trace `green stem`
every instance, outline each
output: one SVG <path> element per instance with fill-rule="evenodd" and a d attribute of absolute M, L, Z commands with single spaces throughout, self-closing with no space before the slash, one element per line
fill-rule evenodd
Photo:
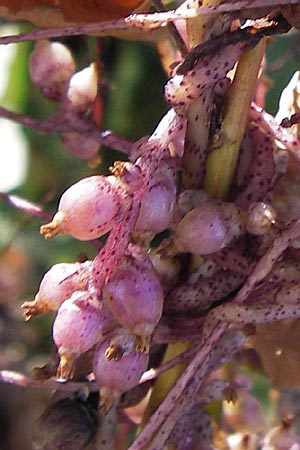
<path fill-rule="evenodd" d="M 235 173 L 241 142 L 243 138 L 247 124 L 249 107 L 253 98 L 254 93 L 261 64 L 265 49 L 265 39 L 263 39 L 255 48 L 246 52 L 239 61 L 233 82 L 229 90 L 225 107 L 225 113 L 218 142 L 212 150 L 207 159 L 204 186 L 208 194 L 216 198 L 226 199 Z"/>
<path fill-rule="evenodd" d="M 183 179 L 182 183 L 184 189 L 198 188 L 202 187 L 204 174 L 205 162 L 207 155 L 210 122 L 212 107 L 213 88 L 208 88 L 200 98 L 194 101 L 187 111 L 187 129 L 185 139 L 185 145 L 184 154 L 182 159 L 183 169 Z M 221 33 L 223 26 L 223 19 L 221 15 L 218 19 L 211 16 L 200 16 L 187 21 L 187 29 L 190 47 L 194 47 L 216 35 Z M 201 6 L 207 7 L 219 4 L 221 0 L 204 0 Z M 197 1 L 193 0 L 189 2 L 189 7 L 197 7 Z"/>

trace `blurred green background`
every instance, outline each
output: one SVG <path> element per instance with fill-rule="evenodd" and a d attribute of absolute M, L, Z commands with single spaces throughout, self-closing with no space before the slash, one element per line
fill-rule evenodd
<path fill-rule="evenodd" d="M 58 262 L 74 262 L 82 252 L 92 259 L 96 251 L 89 243 L 77 241 L 67 236 L 59 236 L 50 241 L 45 241 L 39 233 L 39 228 L 43 221 L 28 216 L 0 200 L 0 369 L 13 369 L 30 373 L 33 366 L 44 363 L 51 344 L 51 324 L 53 315 L 47 315 L 24 324 L 20 306 L 26 299 L 32 298 L 37 291 L 39 282 L 46 270 Z M 103 113 L 102 126 L 134 141 L 151 132 L 167 108 L 163 98 L 163 87 L 166 77 L 155 45 L 150 43 L 125 41 L 106 37 L 99 42 L 103 67 Z M 9 163 L 12 141 L 6 139 L 0 128 L 1 161 L 2 176 L 12 180 L 14 171 L 23 172 L 23 178 L 9 192 L 20 196 L 43 206 L 47 212 L 54 214 L 60 194 L 69 186 L 81 178 L 97 173 L 106 173 L 113 160 L 125 157 L 112 150 L 101 147 L 99 151 L 103 160 L 102 165 L 95 169 L 90 168 L 87 162 L 78 160 L 65 151 L 57 134 L 42 135 L 29 128 L 19 127 L 21 138 L 25 144 L 26 155 Z M 30 422 L 42 409 L 47 394 L 28 391 L 0 384 L 0 434 L 2 438 L 0 450 L 30 450 Z M 7 80 L 1 105 L 20 113 L 40 119 L 47 117 L 57 111 L 57 105 L 45 100 L 33 86 L 29 78 L 27 63 L 33 43 L 18 44 L 9 67 L 5 69 Z M 266 108 L 271 114 L 276 112 L 280 93 L 295 71 L 299 69 L 299 33 L 292 32 L 285 36 L 270 39 L 267 50 L 266 71 L 269 87 L 266 99 Z M 97 59 L 97 38 L 80 36 L 63 40 L 72 51 L 77 63 L 77 71 L 86 66 Z M 17 405 L 26 405 L 27 415 L 19 414 Z M 29 26 L 21 25 L 17 31 L 29 30 Z M 17 422 L 19 433 L 14 433 Z M 3 33 L 7 24 L 2 24 Z"/>
<path fill-rule="evenodd" d="M 55 263 L 76 261 L 82 252 L 92 259 L 97 253 L 91 244 L 74 240 L 67 236 L 60 236 L 48 242 L 39 234 L 39 228 L 44 222 L 40 219 L 29 216 L 0 201 L 0 369 L 16 370 L 30 374 L 33 367 L 45 364 L 51 345 L 51 326 L 54 314 L 48 314 L 25 324 L 20 306 L 25 300 L 33 299 L 43 274 Z M 166 77 L 154 44 L 123 41 L 113 38 L 99 39 L 92 37 L 79 36 L 62 40 L 72 51 L 79 71 L 97 59 L 97 48 L 101 47 L 101 56 L 103 67 L 101 83 L 103 94 L 103 110 L 102 127 L 133 140 L 150 133 L 166 109 L 162 93 Z M 107 173 L 112 161 L 125 158 L 113 150 L 101 147 L 99 151 L 103 163 L 93 170 L 86 161 L 77 159 L 65 150 L 57 133 L 42 135 L 29 128 L 17 126 L 7 133 L 0 130 L 1 157 L 0 162 L 0 189 L 27 199 L 42 206 L 50 215 L 55 212 L 60 195 L 73 183 L 84 177 L 99 173 Z M 26 390 L 0 383 L 0 450 L 29 450 L 31 446 L 31 425 L 44 408 L 50 393 L 32 389 Z M 28 59 L 34 45 L 30 43 L 4 47 L 11 48 L 11 55 L 6 57 L 10 63 L 3 69 L 6 73 L 1 105 L 16 112 L 40 119 L 46 118 L 57 111 L 57 105 L 45 99 L 32 85 L 28 72 Z M 29 30 L 29 26 L 23 25 L 16 29 L 3 24 L 1 33 L 6 34 Z M 18 147 L 13 151 L 12 144 Z"/>

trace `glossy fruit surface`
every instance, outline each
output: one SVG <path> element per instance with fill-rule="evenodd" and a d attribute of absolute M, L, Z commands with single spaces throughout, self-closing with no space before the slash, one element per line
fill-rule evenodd
<path fill-rule="evenodd" d="M 83 263 L 59 263 L 54 265 L 46 273 L 41 281 L 38 292 L 35 297 L 34 301 L 25 302 L 22 306 L 26 320 L 48 311 L 54 311 L 59 309 L 63 302 L 71 296 L 73 292 L 78 291 L 85 290 L 88 282 L 89 274 L 89 269 L 91 265 L 90 260 Z"/>
<path fill-rule="evenodd" d="M 70 79 L 75 70 L 75 63 L 71 54 L 67 47 L 58 42 L 51 42 L 47 40 L 41 40 L 36 43 L 34 51 L 31 54 L 29 61 L 29 70 L 32 81 L 45 97 L 51 100 L 60 100 L 67 88 Z"/>
<path fill-rule="evenodd" d="M 152 269 L 147 269 L 140 264 L 138 260 L 131 257 L 126 257 L 120 262 L 119 266 L 113 273 L 104 288 L 103 295 L 114 316 L 120 324 L 138 336 L 150 336 L 152 333 L 162 314 L 163 298 L 163 291 L 158 279 Z"/>
<path fill-rule="evenodd" d="M 59 233 L 69 234 L 75 238 L 81 240 L 88 240 L 100 237 L 112 229 L 119 217 L 122 209 L 122 199 L 119 194 L 117 182 L 116 178 L 112 176 L 107 177 L 99 175 L 85 178 L 74 184 L 65 191 L 62 196 L 59 203 L 57 212 L 54 216 L 52 222 L 41 227 L 41 232 L 47 239 L 53 237 Z"/>

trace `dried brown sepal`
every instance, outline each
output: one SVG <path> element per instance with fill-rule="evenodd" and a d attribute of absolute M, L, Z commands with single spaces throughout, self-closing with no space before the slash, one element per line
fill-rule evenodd
<path fill-rule="evenodd" d="M 108 361 L 112 360 L 116 361 L 120 361 L 124 353 L 124 351 L 122 347 L 118 345 L 111 345 L 106 349 L 105 354 L 105 356 Z"/>
<path fill-rule="evenodd" d="M 40 308 L 36 300 L 32 300 L 34 301 L 27 301 L 22 304 L 21 307 L 23 310 L 23 315 L 25 320 L 28 321 L 32 318 L 38 316 L 44 312 L 45 312 L 45 307 L 43 304 L 43 308 Z"/>
<path fill-rule="evenodd" d="M 151 341 L 151 336 L 137 336 L 136 335 L 134 348 L 136 352 L 147 353 L 149 353 L 150 349 Z"/>
<path fill-rule="evenodd" d="M 40 229 L 40 234 L 44 236 L 45 239 L 50 239 L 54 237 L 58 234 L 60 233 L 60 229 L 59 222 L 56 220 L 54 220 L 49 223 L 41 226 Z"/>

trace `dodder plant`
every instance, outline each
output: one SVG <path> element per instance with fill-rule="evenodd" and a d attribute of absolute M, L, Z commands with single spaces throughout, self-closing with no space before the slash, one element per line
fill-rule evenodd
<path fill-rule="evenodd" d="M 30 40 L 38 41 L 29 61 L 31 78 L 37 89 L 57 103 L 59 111 L 50 118 L 38 121 L 1 109 L 1 115 L 30 126 L 41 132 L 59 132 L 66 149 L 79 159 L 95 160 L 101 142 L 128 155 L 125 162 L 116 161 L 107 176 L 100 174 L 77 181 L 64 192 L 51 221 L 39 229 L 47 240 L 62 232 L 82 241 L 94 241 L 109 234 L 94 260 L 55 265 L 46 273 L 34 301 L 23 303 L 25 319 L 56 309 L 52 335 L 58 354 L 57 371 L 41 383 L 19 375 L 2 372 L 3 380 L 55 389 L 74 394 L 99 392 L 97 435 L 91 406 L 59 401 L 41 416 L 34 433 L 34 448 L 85 448 L 88 443 L 96 449 L 116 449 L 118 422 L 131 421 L 129 409 L 148 394 L 142 413 L 141 426 L 129 448 L 133 450 L 149 449 L 256 448 L 299 448 L 298 407 L 283 397 L 280 417 L 285 421 L 272 431 L 262 417 L 261 406 L 250 393 L 249 381 L 240 379 L 239 358 L 230 364 L 237 350 L 244 356 L 246 346 L 252 345 L 259 354 L 269 375 L 274 378 L 275 350 L 262 344 L 265 333 L 273 333 L 275 323 L 290 329 L 300 315 L 299 220 L 297 183 L 300 166 L 300 143 L 298 139 L 297 88 L 293 85 L 288 88 L 293 98 L 281 124 L 254 101 L 265 88 L 262 75 L 266 37 L 287 32 L 299 23 L 300 5 L 297 1 L 197 1 L 174 2 L 177 9 L 164 11 L 160 1 L 153 1 L 154 12 L 136 14 L 119 19 L 119 2 L 106 3 L 110 15 L 104 16 L 100 5 L 99 18 L 114 20 L 94 23 L 95 18 L 88 16 L 85 20 L 93 23 L 52 29 L 41 29 L 22 35 L 0 38 L 0 44 Z M 151 134 L 132 143 L 106 130 L 100 130 L 88 117 L 97 99 L 97 72 L 94 64 L 77 73 L 71 53 L 62 45 L 47 38 L 92 32 L 99 34 L 150 40 L 159 44 L 163 38 L 173 64 L 163 92 L 169 109 Z M 3 194 L 2 199 L 30 214 L 44 216 L 42 210 L 18 198 Z M 205 409 L 213 400 L 224 401 L 224 416 L 222 421 Z M 232 418 L 224 400 L 240 401 L 238 425 Z M 63 2 L 59 11 L 67 22 L 80 19 L 69 8 L 69 2 Z M 164 371 L 184 363 L 172 376 L 165 376 Z M 54 420 L 56 409 L 69 433 Z M 76 410 L 76 423 L 69 422 L 72 409 Z M 68 438 L 79 435 L 77 446 Z M 85 426 L 79 427 L 81 413 L 85 418 Z M 9 16 L 15 12 L 7 3 Z M 287 351 L 282 342 L 281 353 Z"/>

